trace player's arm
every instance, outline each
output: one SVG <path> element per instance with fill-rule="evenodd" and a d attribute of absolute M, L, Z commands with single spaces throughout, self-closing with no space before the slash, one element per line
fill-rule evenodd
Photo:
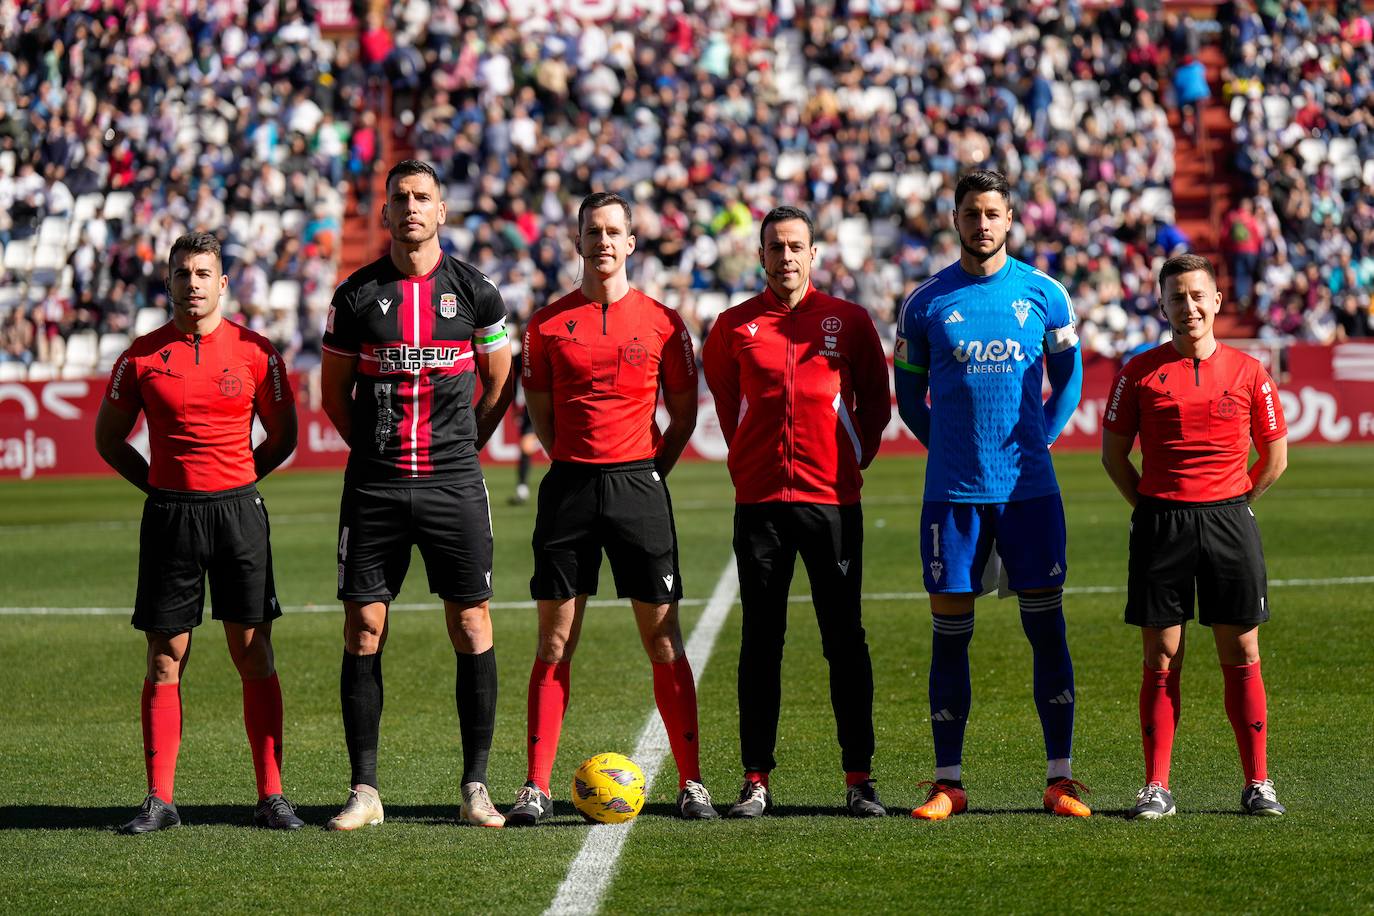
<path fill-rule="evenodd" d="M 136 423 L 138 411 L 128 412 L 114 406 L 108 399 L 101 403 L 97 416 L 95 428 L 95 446 L 101 458 L 122 476 L 141 490 L 148 491 L 149 465 L 143 457 L 127 440 Z"/>
<path fill-rule="evenodd" d="M 355 372 L 358 361 L 358 355 L 347 355 L 326 349 L 322 352 L 321 379 L 321 400 L 324 411 L 343 440 L 352 445 L 351 433 L 352 411 Z"/>
<path fill-rule="evenodd" d="M 1104 428 L 1102 440 L 1101 455 L 1102 464 L 1113 483 L 1129 504 L 1134 508 L 1139 498 L 1138 489 L 1141 477 L 1130 456 L 1135 437 L 1121 434 Z"/>
<path fill-rule="evenodd" d="M 703 347 L 703 374 L 714 399 L 718 424 L 727 445 L 731 445 L 738 427 L 741 398 L 739 365 L 736 359 L 730 354 L 722 321 L 718 318 L 711 330 Z"/>
<path fill-rule="evenodd" d="M 1252 485 L 1248 498 L 1253 504 L 1286 470 L 1288 449 L 1287 438 L 1284 436 L 1270 441 L 1258 440 L 1254 443 L 1259 456 L 1249 470 L 1248 475 Z"/>
<path fill-rule="evenodd" d="M 547 454 L 552 455 L 555 441 L 554 412 L 551 392 L 525 387 L 526 409 L 536 436 Z"/>
<path fill-rule="evenodd" d="M 482 385 L 482 395 L 474 408 L 477 433 L 477 446 L 479 450 L 484 446 L 504 416 L 514 397 L 515 376 L 512 372 L 512 355 L 508 344 L 488 352 L 478 352 L 476 358 L 478 375 Z"/>
<path fill-rule="evenodd" d="M 921 286 L 904 301 L 899 313 L 894 354 L 894 384 L 899 416 L 903 422 L 922 444 L 930 448 L 931 413 L 926 398 L 929 382 L 930 352 L 924 328 L 925 320 L 924 305 L 918 298 Z"/>
<path fill-rule="evenodd" d="M 662 435 L 662 440 L 655 458 L 655 468 L 665 478 L 681 456 L 695 429 L 698 409 L 698 396 L 695 387 L 674 391 L 664 390 L 664 404 L 670 420 Z"/>
<path fill-rule="evenodd" d="M 891 419 L 891 393 L 885 355 L 876 329 L 870 320 L 858 324 L 859 344 L 852 372 L 854 382 L 855 412 L 860 430 L 863 453 L 859 468 L 866 469 L 877 455 L 882 439 L 882 434 Z"/>
<path fill-rule="evenodd" d="M 1065 427 L 1079 404 L 1082 390 L 1083 370 L 1080 348 L 1076 345 L 1056 353 L 1045 353 L 1046 371 L 1051 391 L 1043 406 L 1047 445 L 1053 444 Z"/>
<path fill-rule="evenodd" d="M 296 448 L 298 425 L 296 414 L 293 406 L 289 404 L 286 408 L 258 415 L 266 434 L 265 438 L 253 451 L 256 479 L 261 480 L 283 463 Z"/>

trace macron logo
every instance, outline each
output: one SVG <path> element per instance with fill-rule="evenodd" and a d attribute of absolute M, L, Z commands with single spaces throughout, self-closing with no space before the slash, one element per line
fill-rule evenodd
<path fill-rule="evenodd" d="M 378 305 L 381 309 L 384 316 L 392 303 L 392 300 L 388 298 L 383 298 L 376 301 Z"/>
<path fill-rule="evenodd" d="M 960 323 L 965 320 L 958 310 L 955 310 L 945 319 L 944 324 L 951 324 Z"/>
<path fill-rule="evenodd" d="M 846 575 L 850 564 L 850 561 L 846 559 L 837 562 L 837 564 L 842 574 L 842 575 Z"/>
<path fill-rule="evenodd" d="M 674 579 L 673 575 L 669 574 L 661 577 L 664 582 L 666 587 L 671 590 L 673 586 Z"/>
<path fill-rule="evenodd" d="M 746 325 L 746 326 L 752 336 L 755 336 L 758 330 L 758 325 L 759 324 L 752 322 Z"/>

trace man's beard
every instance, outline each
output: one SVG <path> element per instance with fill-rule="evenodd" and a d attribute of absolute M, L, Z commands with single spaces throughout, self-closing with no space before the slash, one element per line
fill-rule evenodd
<path fill-rule="evenodd" d="M 960 241 L 962 250 L 981 263 L 984 262 L 994 256 L 1005 248 L 1006 239 L 995 249 L 989 252 L 985 253 L 975 249 L 965 242 L 964 242 L 961 236 Z"/>

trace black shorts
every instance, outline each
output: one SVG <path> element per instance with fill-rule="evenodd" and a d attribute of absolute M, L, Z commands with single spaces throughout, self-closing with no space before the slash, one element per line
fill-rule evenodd
<path fill-rule="evenodd" d="M 132 624 L 139 630 L 161 633 L 181 633 L 200 625 L 203 616 L 206 572 L 209 577 L 213 619 L 252 626 L 281 616 L 275 592 L 270 545 L 270 525 L 265 505 L 254 484 L 236 489 L 211 493 L 153 490 L 146 499 L 141 525 L 138 585 Z"/>
<path fill-rule="evenodd" d="M 426 567 L 430 591 L 446 601 L 471 604 L 490 598 L 493 549 L 489 504 L 484 481 L 479 477 L 473 480 L 424 485 L 345 484 L 341 502 L 338 543 L 338 599 L 359 603 L 390 602 L 399 594 L 408 570 L 413 545 L 418 545 Z"/>
<path fill-rule="evenodd" d="M 554 461 L 540 484 L 534 536 L 534 574 L 531 580 L 531 596 L 537 600 L 562 600 L 597 591 L 602 548 L 609 559 L 618 596 L 660 605 L 680 600 L 683 593 L 679 570 L 677 542 L 669 493 L 652 460 L 607 465 L 594 465 Z"/>
<path fill-rule="evenodd" d="M 519 434 L 522 438 L 525 436 L 534 434 L 534 430 L 533 423 L 529 415 L 528 409 L 520 409 L 519 430 Z"/>
<path fill-rule="evenodd" d="M 1221 624 L 1243 626 L 1256 625 L 1270 619 L 1266 571 L 1258 522 L 1245 496 L 1214 503 L 1184 503 L 1141 497 L 1132 517 L 1126 622 L 1141 627 L 1169 627 L 1192 620 L 1195 590 L 1199 622 L 1206 626 Z"/>

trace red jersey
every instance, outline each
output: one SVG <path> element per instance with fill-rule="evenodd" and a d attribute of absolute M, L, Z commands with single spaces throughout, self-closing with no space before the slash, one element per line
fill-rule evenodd
<path fill-rule="evenodd" d="M 476 355 L 508 347 L 505 306 L 496 286 L 477 269 L 445 254 L 426 277 L 405 276 L 388 255 L 354 272 L 337 290 L 329 310 L 322 346 L 333 353 L 357 358 L 350 452 L 346 475 L 347 481 L 421 485 L 447 482 L 459 477 L 480 478 L 474 409 L 476 390 Z"/>
<path fill-rule="evenodd" d="M 792 502 L 847 505 L 860 501 L 861 464 L 875 455 L 891 413 L 888 364 L 871 318 L 863 307 L 810 289 L 797 307 L 790 308 L 770 290 L 720 314 L 702 351 L 704 372 L 716 403 L 718 421 L 729 447 L 728 464 L 739 503 Z"/>
<path fill-rule="evenodd" d="M 1221 343 L 1206 360 L 1183 357 L 1168 342 L 1130 361 L 1115 379 L 1105 412 L 1104 428 L 1122 436 L 1139 437 L 1142 456 L 1142 477 L 1138 490 L 1141 495 L 1188 502 L 1210 502 L 1242 496 L 1252 489 L 1247 470 L 1251 440 L 1269 442 L 1286 436 L 1287 430 L 1276 385 L 1257 360 Z"/>
<path fill-rule="evenodd" d="M 251 439 L 254 412 L 268 420 L 293 409 L 293 399 L 282 359 L 267 339 L 229 320 L 223 320 L 213 332 L 202 336 L 183 333 L 171 322 L 136 340 L 114 365 L 105 396 L 111 406 L 129 414 L 146 413 L 150 455 L 149 486 L 160 489 L 199 492 L 215 492 L 245 486 L 256 481 Z"/>
<path fill-rule="evenodd" d="M 616 463 L 654 458 L 663 438 L 655 420 L 658 385 L 671 392 L 695 390 L 697 383 L 694 353 L 690 335 L 677 312 L 632 288 L 622 299 L 608 304 L 592 302 L 577 290 L 535 312 L 527 324 L 523 345 L 523 383 L 527 390 L 546 391 L 552 395 L 555 435 L 552 459 L 585 463 Z"/>

